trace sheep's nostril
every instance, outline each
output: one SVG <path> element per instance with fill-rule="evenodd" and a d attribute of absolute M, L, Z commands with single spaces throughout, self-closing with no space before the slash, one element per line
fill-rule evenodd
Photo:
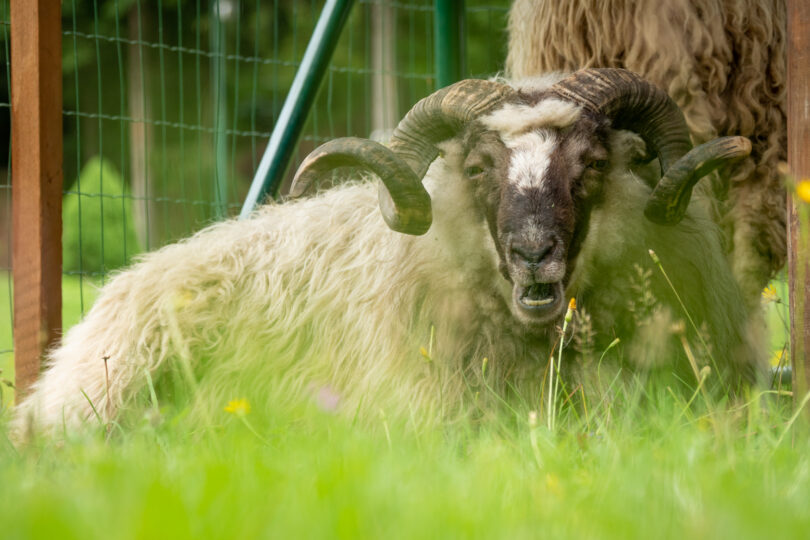
<path fill-rule="evenodd" d="M 554 240 L 550 240 L 540 243 L 513 244 L 511 247 L 512 256 L 515 261 L 528 265 L 538 265 L 550 256 L 555 245 Z"/>

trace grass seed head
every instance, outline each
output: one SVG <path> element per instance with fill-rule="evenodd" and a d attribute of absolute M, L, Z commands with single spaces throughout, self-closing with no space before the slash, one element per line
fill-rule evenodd
<path fill-rule="evenodd" d="M 571 298 L 569 302 L 567 310 L 565 316 L 565 322 L 566 324 L 570 323 L 573 317 L 573 314 L 576 309 L 576 302 L 575 298 Z"/>

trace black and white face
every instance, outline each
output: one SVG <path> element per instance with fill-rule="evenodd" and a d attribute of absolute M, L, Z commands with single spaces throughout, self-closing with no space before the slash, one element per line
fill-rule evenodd
<path fill-rule="evenodd" d="M 606 141 L 608 130 L 607 124 L 578 114 L 573 122 L 547 121 L 537 117 L 525 131 L 504 133 L 488 129 L 470 133 L 467 139 L 464 174 L 475 186 L 477 198 L 481 203 L 499 254 L 501 272 L 512 285 L 511 309 L 517 319 L 530 327 L 541 327 L 553 323 L 563 314 L 566 305 L 565 290 L 589 217 L 590 209 L 599 196 L 602 176 L 609 167 Z"/>

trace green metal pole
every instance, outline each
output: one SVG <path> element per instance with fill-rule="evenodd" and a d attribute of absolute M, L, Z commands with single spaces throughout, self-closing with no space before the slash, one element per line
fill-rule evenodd
<path fill-rule="evenodd" d="M 434 0 L 435 14 L 435 60 L 437 88 L 442 88 L 462 79 L 466 72 L 466 45 L 464 0 Z"/>
<path fill-rule="evenodd" d="M 221 0 L 214 0 L 211 6 L 210 20 L 212 21 L 212 28 L 210 32 L 211 50 L 214 56 L 212 63 L 212 86 L 214 90 L 213 102 L 214 126 L 215 166 L 214 191 L 214 214 L 216 218 L 224 218 L 227 214 L 227 186 L 226 182 L 228 165 L 226 132 L 227 116 L 227 100 L 225 47 L 226 39 L 226 19 L 229 15 L 222 12 Z"/>
<path fill-rule="evenodd" d="M 268 195 L 276 193 L 287 170 L 308 114 L 314 102 L 319 87 L 328 66 L 342 29 L 347 19 L 354 0 L 327 0 L 313 33 L 269 141 L 240 214 L 241 220 L 249 217 L 254 207 Z"/>

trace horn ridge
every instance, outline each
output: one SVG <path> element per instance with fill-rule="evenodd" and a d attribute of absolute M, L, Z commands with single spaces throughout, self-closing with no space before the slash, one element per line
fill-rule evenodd
<path fill-rule="evenodd" d="M 689 151 L 692 146 L 689 131 L 682 112 L 663 90 L 633 72 L 619 68 L 589 68 L 578 71 L 555 84 L 551 89 L 551 93 L 559 98 L 575 102 L 592 112 L 607 116 L 616 129 L 629 129 L 639 133 L 659 158 L 662 174 L 666 173 L 669 167 Z"/>
<path fill-rule="evenodd" d="M 390 228 L 398 232 L 417 235 L 424 234 L 430 227 L 432 218 L 430 197 L 421 182 L 407 163 L 388 148 L 374 141 L 352 137 L 344 137 L 327 142 L 312 151 L 299 166 L 290 189 L 290 196 L 294 198 L 306 194 L 314 184 L 316 187 L 323 175 L 339 167 L 360 167 L 373 173 L 380 178 L 391 199 L 390 204 L 380 205 L 383 217 Z"/>
<path fill-rule="evenodd" d="M 424 234 L 432 223 L 431 199 L 421 182 L 432 161 L 438 156 L 437 143 L 452 137 L 470 121 L 491 110 L 516 92 L 505 84 L 489 81 L 468 79 L 439 90 L 417 102 L 395 128 L 389 147 L 368 140 L 350 137 L 333 140 L 318 147 L 304 160 L 296 174 L 290 194 L 295 197 L 305 194 L 313 184 L 317 184 L 319 177 L 337 167 L 354 166 L 365 168 L 380 177 L 382 184 L 379 195 L 381 212 L 388 226 L 396 231 L 414 235 Z"/>
<path fill-rule="evenodd" d="M 468 123 L 479 116 L 490 111 L 516 92 L 506 84 L 491 81 L 472 79 L 466 79 L 439 90 L 415 104 L 399 123 L 394 132 L 389 145 L 391 149 L 405 160 L 420 178 L 424 177 L 431 163 L 438 154 L 436 144 L 453 136 Z"/>

